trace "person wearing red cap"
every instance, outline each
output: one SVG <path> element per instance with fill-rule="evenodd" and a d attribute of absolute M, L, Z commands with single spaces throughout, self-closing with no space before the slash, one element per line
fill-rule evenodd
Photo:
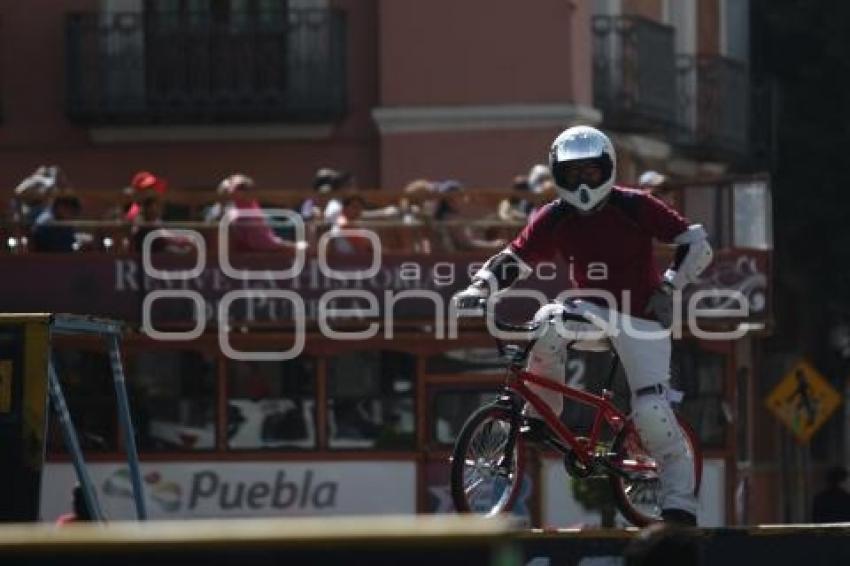
<path fill-rule="evenodd" d="M 150 190 L 152 190 L 161 195 L 165 193 L 168 185 L 165 179 L 147 171 L 139 171 L 134 176 L 131 182 L 131 187 L 139 192 Z"/>
<path fill-rule="evenodd" d="M 129 198 L 129 202 L 126 206 L 123 216 L 123 219 L 130 222 L 136 221 L 139 217 L 143 210 L 144 203 L 154 198 L 157 199 L 161 198 L 167 190 L 168 186 L 166 179 L 159 177 L 148 171 L 138 171 L 132 178 L 129 186 L 124 189 L 124 194 Z"/>
<path fill-rule="evenodd" d="M 144 240 L 150 232 L 162 229 L 163 217 L 163 195 L 167 192 L 168 184 L 165 178 L 153 174 L 147 171 L 139 171 L 132 177 L 130 185 L 124 192 L 131 194 L 132 202 L 123 219 L 132 223 L 132 246 L 134 251 L 142 252 Z M 161 233 L 152 243 L 151 251 L 155 253 L 168 252 L 185 253 L 192 249 L 192 242 L 186 238 L 167 233 Z"/>

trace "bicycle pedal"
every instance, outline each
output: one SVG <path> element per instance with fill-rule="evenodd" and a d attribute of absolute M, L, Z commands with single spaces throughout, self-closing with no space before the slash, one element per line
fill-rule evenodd
<path fill-rule="evenodd" d="M 583 479 L 587 477 L 592 473 L 593 469 L 584 466 L 578 459 L 574 451 L 570 450 L 564 455 L 563 462 L 565 469 L 570 476 Z"/>

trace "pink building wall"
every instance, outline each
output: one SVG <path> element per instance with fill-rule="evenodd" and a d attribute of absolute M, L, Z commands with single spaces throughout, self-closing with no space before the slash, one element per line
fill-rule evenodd
<path fill-rule="evenodd" d="M 503 107 L 506 118 L 493 127 L 458 124 L 454 131 L 444 123 L 431 132 L 422 123 L 413 131 L 398 130 L 381 133 L 381 185 L 398 187 L 414 177 L 455 177 L 472 186 L 506 187 L 515 174 L 527 172 L 532 164 L 545 160 L 547 148 L 557 132 L 572 124 L 566 119 L 539 124 L 529 123 L 525 114 L 543 106 L 592 106 L 592 68 L 590 8 L 586 3 L 557 0 L 540 0 L 522 10 L 512 0 L 482 0 L 452 1 L 380 0 L 380 107 L 414 111 L 432 108 L 462 110 L 487 107 L 498 114 Z"/>
<path fill-rule="evenodd" d="M 113 190 L 125 185 L 133 172 L 144 167 L 167 177 L 175 187 L 195 188 L 212 187 L 226 174 L 238 170 L 252 175 L 265 188 L 307 187 L 315 170 L 324 165 L 352 171 L 362 187 L 397 186 L 412 176 L 455 176 L 474 186 L 504 186 L 513 175 L 542 160 L 550 140 L 566 123 L 502 129 L 380 134 L 372 114 L 375 107 L 478 106 L 482 107 L 560 105 L 592 106 L 590 28 L 588 3 L 559 0 L 536 0 L 532 9 L 508 0 L 430 0 L 331 0 L 331 5 L 347 11 L 348 115 L 339 123 L 329 125 L 325 136 L 290 140 L 262 130 L 254 139 L 238 141 L 228 137 L 228 127 L 219 128 L 216 139 L 173 140 L 180 127 L 154 127 L 158 140 L 96 141 L 95 130 L 69 122 L 65 114 L 65 21 L 68 11 L 96 11 L 102 4 L 95 0 L 32 0 L 0 3 L 0 82 L 3 119 L 0 123 L 0 187 L 9 190 L 41 163 L 60 164 L 79 188 Z M 266 124 L 260 130 L 281 126 Z"/>
<path fill-rule="evenodd" d="M 413 0 L 381 0 L 379 4 L 381 43 L 381 102 L 382 106 L 489 104 L 544 102 L 571 100 L 573 77 L 569 55 L 572 41 L 570 26 L 572 7 L 562 0 L 540 0 L 534 3 L 534 9 L 518 9 L 516 2 L 508 0 L 432 0 L 428 2 Z"/>
<path fill-rule="evenodd" d="M 549 145 L 558 132 L 558 128 L 540 128 L 536 129 L 508 130 L 496 133 L 487 131 L 398 134 L 389 136 L 382 149 L 382 157 L 386 179 L 383 185 L 388 188 L 402 188 L 406 182 L 418 178 L 444 179 L 449 178 L 458 179 L 469 187 L 492 188 L 509 188 L 513 177 L 518 174 L 527 174 L 532 164 L 546 162 Z"/>

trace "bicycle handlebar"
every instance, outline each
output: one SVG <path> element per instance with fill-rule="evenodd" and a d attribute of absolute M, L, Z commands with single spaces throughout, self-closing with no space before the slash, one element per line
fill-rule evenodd
<path fill-rule="evenodd" d="M 526 359 L 532 344 L 520 350 L 515 346 L 506 346 L 501 338 L 494 336 L 499 354 L 503 357 L 507 357 L 514 363 L 522 362 Z M 494 316 L 494 322 L 497 329 L 508 332 L 534 332 L 539 329 L 544 321 L 530 321 L 523 324 L 513 324 Z M 619 357 L 612 347 L 612 360 L 604 389 L 610 390 L 613 385 L 619 363 Z M 563 319 L 573 321 L 589 323 L 588 319 L 578 313 L 562 312 Z M 478 302 L 478 307 L 486 312 L 488 299 L 482 297 Z"/>

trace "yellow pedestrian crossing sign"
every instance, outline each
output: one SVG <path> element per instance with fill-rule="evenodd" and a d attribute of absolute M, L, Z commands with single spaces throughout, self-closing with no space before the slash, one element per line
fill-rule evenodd
<path fill-rule="evenodd" d="M 841 403 L 841 396 L 835 389 L 814 367 L 804 360 L 799 360 L 783 378 L 766 399 L 767 406 L 791 431 L 800 443 L 807 443 L 814 434 L 832 414 Z"/>

